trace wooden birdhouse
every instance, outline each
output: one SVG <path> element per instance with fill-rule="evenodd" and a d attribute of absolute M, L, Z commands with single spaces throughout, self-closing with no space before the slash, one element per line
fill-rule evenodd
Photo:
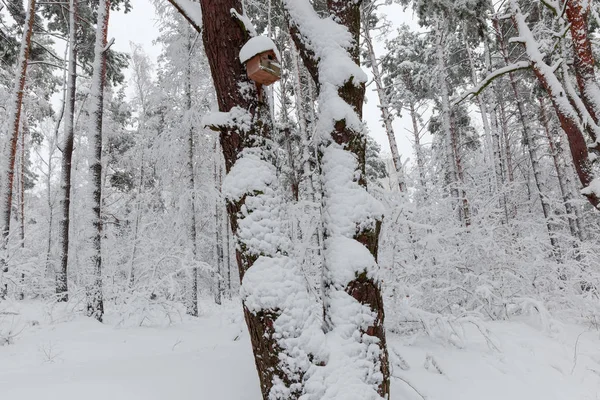
<path fill-rule="evenodd" d="M 268 86 L 279 80 L 281 76 L 280 54 L 272 40 L 264 36 L 258 36 L 250 39 L 242 48 L 240 52 L 240 61 L 246 65 L 247 73 L 249 78 L 257 83 L 258 88 L 263 85 Z"/>

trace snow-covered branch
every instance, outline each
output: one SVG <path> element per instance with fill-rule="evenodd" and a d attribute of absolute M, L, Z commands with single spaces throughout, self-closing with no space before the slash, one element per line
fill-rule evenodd
<path fill-rule="evenodd" d="M 525 61 L 521 61 L 516 63 L 500 68 L 495 71 L 491 73 L 478 84 L 478 85 L 462 94 L 457 98 L 452 101 L 452 106 L 456 105 L 460 103 L 470 96 L 477 96 L 489 85 L 496 79 L 506 74 L 517 71 L 531 68 L 530 62 Z"/>

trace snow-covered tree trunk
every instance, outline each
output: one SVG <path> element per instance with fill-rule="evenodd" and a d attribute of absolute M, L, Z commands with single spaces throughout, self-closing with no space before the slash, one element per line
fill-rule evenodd
<path fill-rule="evenodd" d="M 293 82 L 295 103 L 296 103 L 296 111 L 302 143 L 302 180 L 305 186 L 306 197 L 311 201 L 315 201 L 315 192 L 310 162 L 311 158 L 310 152 L 311 146 L 309 135 L 307 119 L 305 104 L 305 97 L 302 90 L 301 77 L 301 71 L 298 56 L 298 52 L 292 39 L 290 37 L 290 43 L 293 72 L 294 78 Z"/>
<path fill-rule="evenodd" d="M 595 63 L 588 26 L 588 18 L 592 4 L 592 0 L 566 0 L 566 15 L 569 25 L 573 47 L 574 57 L 574 66 L 576 78 L 584 105 L 596 124 L 600 123 L 600 86 L 597 81 L 595 70 Z"/>
<path fill-rule="evenodd" d="M 196 214 L 196 204 L 195 163 L 195 145 L 194 130 L 192 124 L 192 115 L 193 111 L 192 106 L 192 62 L 191 57 L 193 42 L 193 36 L 191 28 L 186 27 L 188 57 L 186 67 L 185 87 L 186 115 L 186 119 L 188 126 L 188 158 L 187 163 L 189 202 L 189 223 L 188 230 L 189 240 L 192 251 L 193 265 L 191 271 L 191 277 L 190 290 L 187 308 L 187 314 L 198 317 L 198 278 L 199 270 L 196 264 L 198 260 Z"/>
<path fill-rule="evenodd" d="M 525 109 L 516 78 L 513 72 L 508 72 L 508 78 L 517 108 L 517 117 L 522 128 L 523 140 L 526 149 L 528 153 L 536 189 L 540 202 L 550 242 L 554 256 L 558 259 L 560 252 L 559 246 L 555 231 L 550 218 L 551 210 L 549 201 L 543 187 L 541 172 L 541 168 L 539 164 L 539 157 L 537 151 L 536 139 L 528 121 Z M 499 47 L 506 66 L 511 66 L 511 61 L 506 44 L 506 40 L 497 19 L 492 22 L 496 30 L 497 38 Z"/>
<path fill-rule="evenodd" d="M 90 260 L 93 282 L 86 288 L 88 297 L 87 314 L 101 322 L 104 314 L 104 306 L 102 288 L 102 233 L 103 229 L 101 212 L 102 204 L 102 149 L 104 88 L 106 79 L 106 58 L 108 27 L 110 8 L 110 0 L 100 0 L 97 13 L 97 21 L 94 54 L 94 64 L 90 98 L 91 102 L 90 107 L 91 122 L 90 131 L 90 147 L 91 151 L 90 164 L 92 195 L 92 215 L 91 222 L 93 227 L 92 244 L 92 254 Z"/>
<path fill-rule="evenodd" d="M 493 96 L 487 96 L 481 95 L 477 97 L 477 101 L 480 111 L 485 136 L 487 143 L 491 145 L 492 151 L 492 159 L 494 167 L 495 179 L 495 186 L 496 194 L 499 195 L 499 205 L 504 213 L 504 223 L 508 225 L 508 212 L 506 195 L 500 192 L 504 186 L 503 165 L 502 154 L 500 144 L 500 138 L 499 127 L 496 115 L 496 106 L 493 102 Z M 465 50 L 466 50 L 471 71 L 472 83 L 475 87 L 479 84 L 477 76 L 474 58 L 469 43 L 466 42 Z M 485 63 L 487 71 L 491 73 L 491 67 L 486 42 L 485 47 Z M 488 97 L 490 101 L 489 108 L 491 112 L 488 111 Z M 464 34 L 465 42 L 468 36 Z M 465 24 L 464 30 L 467 29 Z"/>
<path fill-rule="evenodd" d="M 74 145 L 74 125 L 75 103 L 76 84 L 77 74 L 76 70 L 77 66 L 76 58 L 77 52 L 76 44 L 77 36 L 77 0 L 70 0 L 69 7 L 69 33 L 68 70 L 65 107 L 64 139 L 62 147 L 61 180 L 61 190 L 62 194 L 61 207 L 61 217 L 59 227 L 60 265 L 56 275 L 56 292 L 58 301 L 68 301 L 68 279 L 67 274 L 68 270 L 70 221 L 71 168 Z"/>
<path fill-rule="evenodd" d="M 418 121 L 419 117 L 416 108 L 415 102 L 411 100 L 408 105 L 410 115 L 412 124 L 412 129 L 414 145 L 413 144 L 414 148 L 417 165 L 419 179 L 419 183 L 423 192 L 423 198 L 427 198 L 427 182 L 426 177 L 425 162 L 421 140 L 421 133 Z"/>
<path fill-rule="evenodd" d="M 214 170 L 215 200 L 215 249 L 216 271 L 216 281 L 215 302 L 220 305 L 222 302 L 224 291 L 224 283 L 223 279 L 224 271 L 223 231 L 222 210 L 222 205 L 221 200 L 222 196 L 221 189 L 222 185 L 221 178 L 222 173 L 221 168 L 221 164 L 218 156 L 219 150 L 218 141 L 215 141 L 214 164 L 213 166 Z"/>
<path fill-rule="evenodd" d="M 8 140 L 7 154 L 3 154 L 0 163 L 0 172 L 2 174 L 0 193 L 0 300 L 6 296 L 8 285 L 2 280 L 3 274 L 8 273 L 7 250 L 11 218 L 14 175 L 15 177 L 15 163 L 24 91 L 27 73 L 27 69 L 35 17 L 36 0 L 29 0 L 27 8 L 20 47 L 19 55 L 15 73 L 14 85 L 11 98 L 8 105 L 7 124 L 9 131 L 6 136 Z"/>
<path fill-rule="evenodd" d="M 324 399 L 369 399 L 389 397 L 389 368 L 384 326 L 384 314 L 380 283 L 377 277 L 377 254 L 383 208 L 366 191 L 365 163 L 366 141 L 361 120 L 365 90 L 366 76 L 359 66 L 360 49 L 359 45 L 361 24 L 360 2 L 330 0 L 326 3 L 333 19 L 320 19 L 308 0 L 284 0 L 291 34 L 306 66 L 318 87 L 320 112 L 317 127 L 321 142 L 321 158 L 325 223 L 324 310 L 324 327 L 327 334 L 355 349 L 352 353 L 343 348 L 330 348 L 329 360 L 308 379 L 324 386 L 315 398 Z M 335 394 L 327 391 L 329 385 L 335 385 Z M 361 315 L 359 323 L 356 315 Z"/>
<path fill-rule="evenodd" d="M 510 6 L 513 18 L 519 37 L 515 39 L 523 44 L 532 69 L 539 82 L 551 99 L 563 130 L 567 136 L 571 153 L 576 171 L 583 188 L 582 192 L 593 206 L 597 208 L 600 206 L 600 189 L 596 183 L 589 154 L 588 146 L 584 133 L 588 134 L 595 143 L 600 131 L 600 127 L 592 120 L 582 121 L 580 115 L 590 113 L 577 105 L 583 102 L 569 88 L 564 86 L 555 74 L 555 68 L 545 63 L 544 58 L 520 8 L 517 0 L 511 0 Z M 591 147 L 597 147 L 596 143 Z M 569 84 L 567 79 L 565 85 Z"/>
<path fill-rule="evenodd" d="M 539 117 L 546 136 L 548 140 L 550 152 L 552 157 L 563 202 L 567 218 L 570 231 L 573 237 L 581 240 L 581 235 L 579 231 L 577 217 L 574 212 L 573 207 L 573 201 L 574 199 L 567 184 L 565 174 L 560 145 L 555 142 L 555 138 L 551 131 L 550 125 L 547 114 L 544 98 L 545 97 L 541 96 L 538 99 L 540 108 Z"/>
<path fill-rule="evenodd" d="M 392 159 L 397 176 L 400 192 L 406 192 L 406 184 L 403 167 L 399 152 L 393 127 L 393 116 L 391 112 L 390 106 L 379 64 L 374 48 L 366 13 L 362 16 L 363 26 L 363 35 L 369 56 L 373 75 L 373 81 L 375 82 L 379 101 L 379 105 L 382 115 L 382 120 L 388 139 L 392 156 Z"/>
<path fill-rule="evenodd" d="M 254 30 L 248 23 L 247 17 L 241 13 L 242 7 L 240 0 L 201 0 L 201 20 L 195 3 L 170 0 L 176 7 L 203 36 L 204 47 L 209 63 L 217 97 L 220 113 L 214 113 L 205 118 L 204 124 L 219 132 L 227 175 L 223 183 L 223 193 L 226 199 L 230 224 L 236 240 L 236 257 L 242 285 L 241 293 L 246 321 L 249 331 L 263 399 L 296 399 L 301 393 L 303 376 L 311 362 L 301 343 L 299 336 L 314 337 L 319 333 L 303 329 L 305 325 L 315 326 L 315 311 L 310 311 L 310 305 L 303 278 L 297 266 L 286 254 L 289 247 L 284 230 L 281 195 L 273 159 L 271 135 L 272 125 L 269 106 L 261 101 L 257 86 L 248 78 L 244 67 L 239 58 L 240 51 Z"/>
<path fill-rule="evenodd" d="M 456 162 L 458 155 L 455 151 L 457 148 L 457 139 L 454 137 L 456 132 L 452 129 L 449 91 L 447 79 L 445 38 L 448 34 L 446 24 L 439 16 L 435 24 L 435 48 L 437 64 L 437 74 L 441 100 L 441 110 L 442 128 L 444 137 L 445 161 L 447 180 L 451 195 L 454 200 L 458 218 L 461 219 L 462 210 L 459 204 L 460 198 L 458 176 Z"/>

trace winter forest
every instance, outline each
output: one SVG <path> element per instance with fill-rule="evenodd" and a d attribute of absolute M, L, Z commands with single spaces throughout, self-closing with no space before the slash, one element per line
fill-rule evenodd
<path fill-rule="evenodd" d="M 589 0 L 0 0 L 0 399 L 43 399 L 402 400 L 591 400 L 600 398 L 600 168 L 595 165 L 600 155 L 600 2 Z"/>

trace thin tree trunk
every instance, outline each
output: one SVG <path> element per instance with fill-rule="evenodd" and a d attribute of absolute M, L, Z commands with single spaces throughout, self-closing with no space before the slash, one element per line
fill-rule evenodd
<path fill-rule="evenodd" d="M 2 170 L 0 173 L 4 174 L 2 181 L 4 187 L 0 189 L 0 193 L 2 197 L 0 200 L 0 207 L 3 207 L 1 214 L 0 229 L 0 286 L 0 300 L 6 297 L 8 285 L 2 281 L 2 275 L 8 272 L 7 250 L 10 227 L 12 206 L 13 186 L 15 171 L 15 163 L 20 122 L 24 91 L 27 73 L 27 69 L 34 23 L 35 15 L 36 0 L 29 0 L 24 25 L 15 77 L 15 81 L 11 99 L 9 103 L 8 121 L 9 131 L 7 137 L 9 138 L 8 151 L 9 153 L 5 155 L 4 160 L 0 160 Z"/>
<path fill-rule="evenodd" d="M 504 219 L 503 223 L 508 224 L 508 210 L 506 202 L 506 196 L 502 189 L 504 185 L 503 166 L 502 154 L 500 146 L 500 140 L 499 127 L 496 115 L 495 104 L 490 104 L 490 109 L 493 111 L 488 113 L 488 109 L 485 96 L 479 95 L 477 100 L 487 141 L 492 147 L 492 157 L 494 166 L 495 180 L 495 194 L 498 195 L 499 205 L 504 214 Z M 467 42 L 466 48 L 472 75 L 472 82 L 475 87 L 479 83 L 477 78 L 475 64 L 470 46 Z M 488 43 L 486 38 L 485 47 L 485 62 L 487 73 L 491 72 L 491 61 L 489 57 Z M 466 32 L 467 28 L 465 24 L 464 28 Z M 464 35 L 465 41 L 468 36 Z"/>
<path fill-rule="evenodd" d="M 538 99 L 540 107 L 540 111 L 539 115 L 542 126 L 548 140 L 550 151 L 557 175 L 560 190 L 564 205 L 570 231 L 573 237 L 581 240 L 581 238 L 573 208 L 573 199 L 569 190 L 566 184 L 564 166 L 561 160 L 561 155 L 559 152 L 559 147 L 555 144 L 555 139 L 552 135 L 548 118 L 546 114 L 546 108 L 543 96 L 539 96 Z"/>
<path fill-rule="evenodd" d="M 94 68 L 92 78 L 90 114 L 92 118 L 91 135 L 91 141 L 92 156 L 90 164 L 90 169 L 92 177 L 91 182 L 93 190 L 92 199 L 92 223 L 94 230 L 92 241 L 92 247 L 93 253 L 90 260 L 93 270 L 93 282 L 87 290 L 88 298 L 87 314 L 101 322 L 104 314 L 104 306 L 102 288 L 102 234 L 103 228 L 101 211 L 102 203 L 102 148 L 104 87 L 106 78 L 106 59 L 108 27 L 110 8 L 110 0 L 100 0 L 98 10 L 94 56 Z"/>
<path fill-rule="evenodd" d="M 19 189 L 19 211 L 20 233 L 20 246 L 22 250 L 25 249 L 25 176 L 26 154 L 26 140 L 29 128 L 24 118 L 22 129 L 20 148 L 21 152 L 20 156 Z M 25 296 L 24 294 L 25 274 L 21 272 L 19 299 L 23 300 Z"/>
<path fill-rule="evenodd" d="M 194 169 L 195 149 L 194 131 L 192 125 L 191 113 L 193 112 L 192 107 L 192 73 L 191 68 L 192 36 L 192 32 L 190 28 L 186 28 L 187 32 L 187 47 L 188 57 L 186 69 L 186 87 L 185 91 L 186 101 L 186 117 L 187 123 L 191 125 L 188 128 L 188 189 L 190 198 L 189 233 L 189 238 L 192 249 L 193 262 L 190 292 L 190 296 L 187 307 L 187 313 L 192 316 L 198 317 L 198 278 L 199 270 L 197 266 L 197 238 L 196 215 L 195 173 Z"/>
<path fill-rule="evenodd" d="M 310 140 L 308 130 L 307 118 L 304 101 L 304 95 L 302 90 L 301 75 L 297 51 L 297 50 L 293 41 L 290 37 L 290 43 L 292 60 L 292 64 L 294 75 L 294 96 L 296 104 L 296 110 L 302 143 L 302 165 L 303 173 L 302 180 L 306 185 L 305 189 L 307 198 L 311 201 L 315 201 L 315 192 L 312 175 L 310 163 L 311 158 L 310 153 Z"/>
<path fill-rule="evenodd" d="M 560 250 L 557 238 L 550 217 L 551 211 L 547 196 L 544 192 L 541 174 L 541 169 L 539 165 L 539 158 L 535 138 L 528 123 L 524 105 L 521 98 L 517 82 L 514 74 L 511 71 L 508 75 L 510 84 L 515 100 L 517 107 L 519 121 L 522 127 L 523 141 L 528 153 L 532 169 L 535 184 L 541 205 L 548 234 L 554 257 L 558 260 L 560 257 Z M 497 33 L 498 42 L 504 61 L 507 66 L 511 64 L 504 36 L 497 19 L 494 19 L 493 23 Z"/>
<path fill-rule="evenodd" d="M 77 66 L 76 62 L 77 52 L 76 46 L 77 34 L 77 0 L 70 0 L 69 19 L 69 51 L 67 84 L 65 105 L 66 111 L 66 115 L 64 127 L 64 140 L 62 148 L 62 161 L 61 178 L 62 204 L 61 211 L 62 213 L 59 226 L 60 236 L 60 242 L 59 246 L 61 251 L 60 261 L 61 263 L 60 268 L 56 276 L 56 287 L 57 301 L 64 302 L 68 301 L 68 269 L 69 247 L 70 219 L 71 178 L 72 158 L 74 146 L 74 125 L 76 84 L 77 74 L 76 70 Z"/>
<path fill-rule="evenodd" d="M 366 44 L 370 60 L 373 79 L 376 85 L 379 101 L 379 105 L 382 115 L 383 125 L 386 131 L 390 147 L 392 158 L 397 176 L 400 193 L 406 191 L 406 180 L 404 176 L 404 171 L 396 140 L 395 134 L 392 123 L 393 121 L 393 116 L 390 110 L 389 100 L 385 91 L 385 87 L 379 65 L 375 52 L 371 36 L 366 13 L 363 16 L 363 35 L 365 44 Z"/>
<path fill-rule="evenodd" d="M 425 162 L 423 154 L 422 146 L 420 142 L 421 138 L 420 132 L 418 124 L 418 116 L 414 102 L 410 100 L 409 105 L 409 111 L 411 118 L 413 131 L 413 135 L 415 154 L 416 158 L 419 177 L 419 182 L 421 187 L 423 191 L 423 197 L 427 199 L 427 185 L 425 169 Z"/>
<path fill-rule="evenodd" d="M 441 93 L 441 107 L 442 127 L 444 135 L 447 183 L 450 189 L 451 195 L 455 202 L 454 207 L 456 210 L 459 221 L 461 212 L 458 203 L 460 199 L 458 184 L 458 178 L 456 169 L 455 144 L 455 140 L 451 126 L 451 112 L 446 68 L 444 35 L 446 34 L 445 22 L 438 18 L 435 25 L 436 39 L 435 43 L 436 49 L 438 82 Z"/>
<path fill-rule="evenodd" d="M 215 301 L 218 305 L 222 304 L 223 290 L 223 243 L 223 232 L 221 212 L 221 186 L 220 175 L 221 173 L 217 155 L 219 150 L 217 141 L 215 141 L 214 162 L 214 174 L 215 196 L 215 256 L 217 268 L 216 281 L 217 286 L 215 296 Z"/>

